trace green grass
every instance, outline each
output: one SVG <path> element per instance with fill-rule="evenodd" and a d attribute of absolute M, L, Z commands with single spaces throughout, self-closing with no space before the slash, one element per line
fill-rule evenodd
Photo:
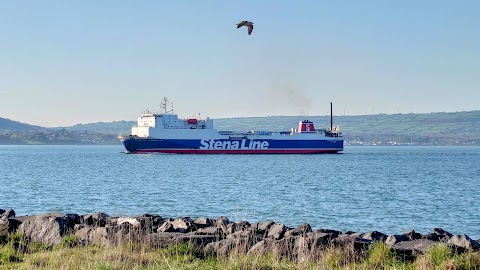
<path fill-rule="evenodd" d="M 43 245 L 36 243 L 30 243 L 26 253 L 18 252 L 12 247 L 15 241 L 21 242 L 21 237 L 14 235 L 8 242 L 0 245 L 0 269 L 123 269 L 230 269 L 234 270 L 251 269 L 273 270 L 278 269 L 336 269 L 340 270 L 349 269 L 454 269 L 480 269 L 480 252 L 470 252 L 458 254 L 445 244 L 440 244 L 434 247 L 412 261 L 405 261 L 400 257 L 396 256 L 389 247 L 382 243 L 374 243 L 365 254 L 359 254 L 352 250 L 344 248 L 332 247 L 319 250 L 297 260 L 285 259 L 274 253 L 262 255 L 249 255 L 234 253 L 228 256 L 215 257 L 204 253 L 202 249 L 194 245 L 181 244 L 162 249 L 152 249 L 140 244 L 126 243 L 122 245 L 105 247 L 90 245 L 79 245 L 75 237 L 67 236 L 63 243 L 53 247 Z"/>
<path fill-rule="evenodd" d="M 463 270 L 476 269 L 480 269 L 480 252 L 472 252 L 461 254 L 457 253 L 445 244 L 440 244 L 433 247 L 415 261 L 414 264 L 417 268 L 415 269 L 454 269 Z"/>

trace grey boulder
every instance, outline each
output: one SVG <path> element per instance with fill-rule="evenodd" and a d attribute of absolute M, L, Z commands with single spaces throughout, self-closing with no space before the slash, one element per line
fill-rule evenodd
<path fill-rule="evenodd" d="M 34 242 L 39 242 L 47 244 L 55 245 L 60 243 L 64 239 L 62 238 L 73 231 L 73 224 L 71 224 L 69 218 L 63 215 L 59 214 L 44 214 L 42 215 L 35 216 L 21 224 L 18 228 L 18 232 L 24 236 L 25 238 Z"/>

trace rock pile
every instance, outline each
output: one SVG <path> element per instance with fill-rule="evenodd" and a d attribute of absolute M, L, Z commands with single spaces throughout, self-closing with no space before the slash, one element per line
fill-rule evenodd
<path fill-rule="evenodd" d="M 199 246 L 206 252 L 216 255 L 226 255 L 235 252 L 247 254 L 262 254 L 270 252 L 275 252 L 282 256 L 294 259 L 298 259 L 309 256 L 326 248 L 334 246 L 346 248 L 360 254 L 367 249 L 373 242 L 380 241 L 386 243 L 395 253 L 406 256 L 414 256 L 421 254 L 434 245 L 440 243 L 446 243 L 454 249 L 460 251 L 480 249 L 480 244 L 466 235 L 454 235 L 439 228 L 434 229 L 432 233 L 423 235 L 412 230 L 396 235 L 386 235 L 377 231 L 365 233 L 351 232 L 343 233 L 339 231 L 328 229 L 312 229 L 308 223 L 292 228 L 270 221 L 266 222 L 250 223 L 246 221 L 232 222 L 226 217 L 220 217 L 216 219 L 204 218 L 193 219 L 188 217 L 174 218 L 164 218 L 158 215 L 145 214 L 140 216 L 126 217 L 113 217 L 103 213 L 88 214 L 84 215 L 58 213 L 16 217 L 15 212 L 11 209 L 7 211 L 0 209 L 0 239 L 16 232 L 22 235 L 26 242 L 38 242 L 50 245 L 56 245 L 62 242 L 66 236 L 74 235 L 79 244 L 112 245 L 122 244 L 126 242 L 136 242 L 145 244 L 153 248 L 161 248 L 180 243 L 193 244 Z"/>

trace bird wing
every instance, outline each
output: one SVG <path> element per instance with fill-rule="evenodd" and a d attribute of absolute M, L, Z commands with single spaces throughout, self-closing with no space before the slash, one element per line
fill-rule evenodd
<path fill-rule="evenodd" d="M 253 25 L 249 25 L 248 28 L 248 34 L 250 35 L 252 33 L 253 29 Z"/>
<path fill-rule="evenodd" d="M 237 28 L 239 28 L 247 23 L 247 21 L 241 21 L 241 22 L 237 24 Z"/>

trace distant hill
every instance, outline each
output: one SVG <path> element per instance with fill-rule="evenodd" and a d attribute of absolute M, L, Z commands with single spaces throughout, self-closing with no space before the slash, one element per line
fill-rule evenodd
<path fill-rule="evenodd" d="M 0 118 L 0 145 L 4 145 L 41 144 L 73 144 L 71 145 L 82 144 L 86 145 L 95 144 L 120 144 L 117 136 L 112 134 L 92 131 L 91 132 L 85 131 L 80 131 L 68 130 L 60 128 L 48 128 L 39 126 L 31 125 L 8 119 Z"/>
<path fill-rule="evenodd" d="M 0 131 L 7 132 L 31 131 L 46 131 L 50 129 L 44 127 L 27 124 L 0 117 Z"/>
<path fill-rule="evenodd" d="M 67 127 L 61 127 L 61 128 L 72 131 L 77 131 L 82 132 L 86 131 L 91 132 L 105 133 L 116 134 L 127 134 L 131 131 L 131 127 L 136 124 L 136 122 L 130 121 L 115 121 L 113 122 L 101 122 L 85 124 L 78 124 L 73 126 Z"/>
<path fill-rule="evenodd" d="M 424 145 L 480 145 L 480 111 L 468 111 L 464 112 L 414 114 L 397 114 L 389 115 L 385 114 L 348 116 L 333 116 L 333 126 L 340 126 L 345 138 L 346 144 L 355 145 L 392 145 L 401 144 Z M 3 143 L 18 143 L 18 138 L 28 142 L 55 143 L 74 143 L 117 144 L 116 134 L 128 135 L 136 122 L 128 121 L 101 122 L 49 129 L 25 124 L 6 119 L 0 118 L 0 133 L 10 127 L 10 130 L 25 131 L 40 130 L 47 133 L 56 131 L 56 134 L 40 136 L 29 134 L 4 135 Z M 329 128 L 330 124 L 330 116 L 272 116 L 264 117 L 228 118 L 214 119 L 214 125 L 217 130 L 243 131 L 248 130 L 267 130 L 278 131 L 289 130 L 293 127 L 297 127 L 299 121 L 306 119 L 314 121 L 316 129 Z M 60 132 L 62 129 L 69 132 Z"/>
<path fill-rule="evenodd" d="M 466 112 L 440 113 L 416 114 L 397 114 L 389 115 L 385 114 L 371 115 L 347 116 L 333 116 L 333 126 L 340 126 L 344 133 L 357 133 L 406 134 L 429 135 L 437 133 L 447 133 L 480 132 L 480 111 L 470 111 Z M 330 126 L 330 116 L 273 116 L 271 117 L 239 118 L 225 119 L 215 119 L 215 126 L 219 129 L 224 129 L 228 130 L 235 129 L 252 129 L 287 130 L 298 125 L 299 120 L 307 119 L 315 122 L 316 128 L 325 128 Z"/>
<path fill-rule="evenodd" d="M 428 135 L 436 133 L 469 132 L 480 132 L 480 111 L 470 111 L 466 112 L 415 114 L 386 114 L 347 116 L 333 116 L 334 126 L 339 126 L 344 133 L 374 133 L 387 134 L 385 133 Z M 330 116 L 270 116 L 267 117 L 218 118 L 214 120 L 214 126 L 219 130 L 289 130 L 293 127 L 297 127 L 299 121 L 307 119 L 315 122 L 316 128 L 328 128 L 330 125 Z M 62 127 L 68 130 L 100 132 L 101 133 L 128 134 L 136 122 L 132 121 L 117 121 L 113 122 L 102 122 L 87 124 L 81 124 L 69 127 Z"/>
<path fill-rule="evenodd" d="M 408 143 L 420 145 L 480 145 L 480 111 L 470 111 L 466 112 L 439 113 L 417 114 L 397 114 L 389 115 L 385 114 L 350 116 L 333 116 L 333 126 L 340 126 L 346 140 L 349 144 L 385 144 Z M 271 117 L 219 119 L 215 120 L 215 126 L 220 130 L 287 130 L 298 125 L 298 121 L 305 119 L 314 121 L 316 128 L 328 128 L 330 124 L 330 116 L 275 116 Z"/>

